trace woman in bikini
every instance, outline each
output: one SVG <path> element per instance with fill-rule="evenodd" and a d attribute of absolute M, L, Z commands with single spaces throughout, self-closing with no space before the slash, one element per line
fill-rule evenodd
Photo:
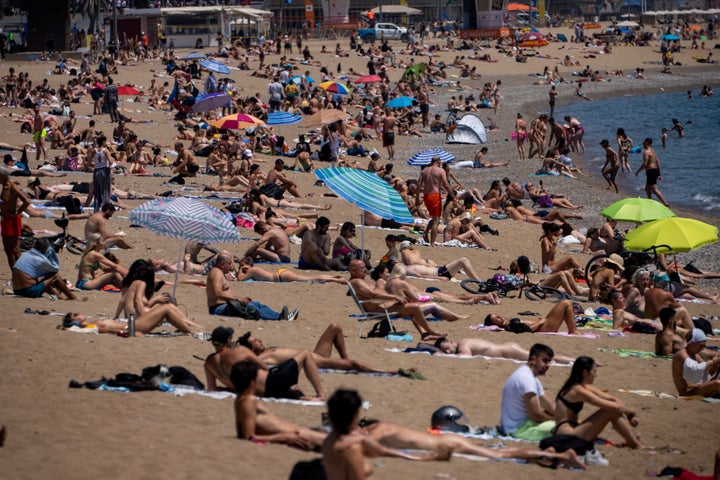
<path fill-rule="evenodd" d="M 541 244 L 542 267 L 543 273 L 555 273 L 565 270 L 580 269 L 581 267 L 577 260 L 570 256 L 565 257 L 559 260 L 555 260 L 557 242 L 561 234 L 562 228 L 560 225 L 550 222 L 545 222 L 542 224 L 543 234 L 540 238 Z"/>
<path fill-rule="evenodd" d="M 112 285 L 118 288 L 122 287 L 123 279 L 127 273 L 127 269 L 109 260 L 100 252 L 105 245 L 100 234 L 93 234 L 86 244 L 85 252 L 80 261 L 76 286 L 79 290 L 97 290 L 101 289 L 107 285 Z"/>
<path fill-rule="evenodd" d="M 517 148 L 519 155 L 519 160 L 525 160 L 525 155 L 524 144 L 528 133 L 527 129 L 527 125 L 521 114 L 517 113 L 515 128 L 515 132 L 516 138 Z"/>
<path fill-rule="evenodd" d="M 617 128 L 617 136 L 618 152 L 620 163 L 621 168 L 623 172 L 631 172 L 628 157 L 631 150 L 633 146 L 633 141 L 625 132 L 623 128 Z"/>
<path fill-rule="evenodd" d="M 340 233 L 333 243 L 332 252 L 332 258 L 346 258 L 350 259 L 355 258 L 360 258 L 361 248 L 353 243 L 350 239 L 355 236 L 356 226 L 353 222 L 345 222 L 341 227 Z M 369 268 L 371 268 L 369 263 L 370 257 L 370 252 L 366 249 L 363 256 L 365 264 Z"/>
<path fill-rule="evenodd" d="M 250 280 L 272 282 L 331 282 L 344 284 L 348 283 L 339 275 L 326 275 L 322 274 L 314 275 L 308 275 L 297 272 L 288 268 L 279 268 L 274 271 L 268 271 L 258 266 L 254 266 L 252 258 L 244 257 L 240 262 L 236 280 L 241 281 Z"/>
<path fill-rule="evenodd" d="M 188 319 L 178 307 L 174 304 L 171 296 L 167 294 L 155 295 L 156 288 L 154 271 L 152 266 L 148 261 L 140 259 L 133 262 L 122 283 L 122 295 L 115 313 L 115 319 L 124 313 L 126 317 L 134 314 L 136 318 L 136 332 L 148 333 L 153 329 L 165 322 L 169 323 L 183 333 L 193 333 L 202 331 L 202 326 Z M 101 325 L 101 334 L 105 328 L 108 333 L 116 333 L 124 330 L 128 326 L 122 322 L 118 322 L 114 320 L 105 320 L 105 325 Z"/>
<path fill-rule="evenodd" d="M 609 423 L 620 434 L 624 441 L 622 445 L 632 448 L 643 448 L 644 446 L 632 429 L 639 424 L 639 420 L 634 409 L 627 406 L 619 399 L 594 387 L 593 383 L 597 374 L 597 365 L 594 359 L 582 355 L 576 359 L 571 371 L 569 378 L 558 393 L 555 410 L 556 434 L 576 435 L 590 442 L 595 441 Z M 584 406 L 584 402 L 600 408 L 580 422 L 579 415 Z"/>

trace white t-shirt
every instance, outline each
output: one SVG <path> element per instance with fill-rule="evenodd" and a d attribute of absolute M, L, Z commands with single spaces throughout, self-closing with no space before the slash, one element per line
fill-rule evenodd
<path fill-rule="evenodd" d="M 503 390 L 501 408 L 501 426 L 505 432 L 511 433 L 518 429 L 521 425 L 529 419 L 523 396 L 528 393 L 533 392 L 536 397 L 534 401 L 540 402 L 540 397 L 544 394 L 544 390 L 538 378 L 533 373 L 529 366 L 524 365 L 519 368 L 509 377 L 504 386 Z"/>
<path fill-rule="evenodd" d="M 707 363 L 705 362 L 700 363 L 691 358 L 686 358 L 683 367 L 683 377 L 686 382 L 697 385 L 707 382 L 709 379 L 709 374 L 706 373 L 706 369 Z"/>

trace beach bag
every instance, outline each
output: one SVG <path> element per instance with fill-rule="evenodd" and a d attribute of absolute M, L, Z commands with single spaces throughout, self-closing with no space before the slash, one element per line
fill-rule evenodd
<path fill-rule="evenodd" d="M 82 205 L 79 199 L 69 195 L 65 195 L 67 196 L 62 196 L 56 199 L 59 205 L 65 208 L 68 214 L 72 215 L 75 214 L 79 214 L 83 213 Z"/>
<path fill-rule="evenodd" d="M 230 307 L 231 311 L 238 317 L 250 320 L 259 320 L 261 317 L 259 311 L 255 308 L 251 306 L 244 304 L 237 300 L 228 300 L 227 303 Z"/>
<path fill-rule="evenodd" d="M 309 461 L 300 461 L 295 464 L 288 480 L 327 480 L 327 479 L 322 462 L 322 458 L 317 458 Z"/>
<path fill-rule="evenodd" d="M 545 450 L 552 448 L 559 453 L 572 449 L 579 455 L 583 455 L 594 448 L 593 443 L 575 435 L 561 434 L 549 437 L 540 441 L 539 446 L 541 450 Z"/>
<path fill-rule="evenodd" d="M 284 194 L 285 190 L 284 188 L 274 183 L 266 183 L 260 188 L 260 192 L 265 195 L 271 198 L 278 200 L 282 199 Z"/>
<path fill-rule="evenodd" d="M 527 325 L 522 322 L 519 318 L 512 318 L 509 323 L 505 329 L 506 331 L 511 332 L 516 334 L 527 333 L 533 333 L 532 329 Z"/>
<path fill-rule="evenodd" d="M 392 332 L 389 322 L 386 320 L 381 320 L 373 325 L 373 326 L 366 336 L 369 338 L 384 338 Z"/>

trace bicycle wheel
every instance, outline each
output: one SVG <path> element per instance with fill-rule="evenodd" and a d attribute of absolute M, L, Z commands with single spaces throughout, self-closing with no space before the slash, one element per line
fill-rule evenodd
<path fill-rule="evenodd" d="M 495 286 L 489 282 L 471 279 L 466 279 L 461 282 L 461 287 L 468 292 L 472 294 L 488 293 L 496 290 Z"/>
<path fill-rule="evenodd" d="M 584 272 L 585 279 L 588 285 L 590 284 L 591 280 L 591 274 L 594 270 L 596 268 L 602 265 L 609 256 L 608 254 L 598 254 L 591 258 L 588 262 L 585 267 Z"/>
<path fill-rule="evenodd" d="M 532 301 L 547 300 L 556 303 L 566 298 L 566 294 L 560 290 L 550 287 L 535 285 L 533 285 L 525 289 L 525 297 Z"/>

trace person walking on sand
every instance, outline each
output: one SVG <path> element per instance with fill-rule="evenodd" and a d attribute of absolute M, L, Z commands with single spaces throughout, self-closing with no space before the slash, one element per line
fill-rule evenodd
<path fill-rule="evenodd" d="M 637 176 L 642 170 L 646 170 L 646 178 L 645 191 L 649 200 L 654 194 L 662 204 L 668 207 L 670 206 L 658 188 L 658 183 L 662 181 L 659 159 L 655 151 L 652 147 L 652 138 L 646 138 L 643 142 L 643 162 L 635 174 Z"/>
<path fill-rule="evenodd" d="M 430 164 L 427 168 L 423 169 L 418 180 L 418 184 L 416 196 L 416 205 L 419 204 L 421 191 L 423 195 L 423 201 L 428 211 L 431 218 L 423 236 L 425 241 L 429 242 L 430 246 L 434 246 L 438 233 L 438 228 L 442 213 L 442 204 L 441 189 L 444 189 L 451 198 L 454 198 L 454 193 L 448 182 L 444 169 L 440 167 L 440 160 L 439 156 L 433 156 Z M 428 239 L 428 230 L 430 234 Z"/>
<path fill-rule="evenodd" d="M 549 93 L 549 99 L 550 117 L 554 117 L 556 97 L 558 94 L 556 87 L 556 86 L 552 85 L 550 90 Z"/>
<path fill-rule="evenodd" d="M 524 145 L 527 135 L 527 124 L 523 118 L 521 113 L 517 113 L 515 128 L 516 141 L 519 158 L 521 161 L 525 160 L 525 152 Z"/>
<path fill-rule="evenodd" d="M 606 160 L 602 170 L 602 175 L 608 183 L 607 191 L 613 189 L 619 194 L 619 189 L 615 179 L 620 166 L 619 155 L 610 146 L 608 139 L 604 139 L 599 143 L 605 151 L 606 156 Z"/>
<path fill-rule="evenodd" d="M 386 109 L 385 115 L 382 120 L 383 128 L 382 140 L 383 146 L 387 148 L 388 152 L 388 158 L 391 162 L 394 158 L 395 130 L 397 128 L 398 120 L 394 115 L 392 109 Z"/>

